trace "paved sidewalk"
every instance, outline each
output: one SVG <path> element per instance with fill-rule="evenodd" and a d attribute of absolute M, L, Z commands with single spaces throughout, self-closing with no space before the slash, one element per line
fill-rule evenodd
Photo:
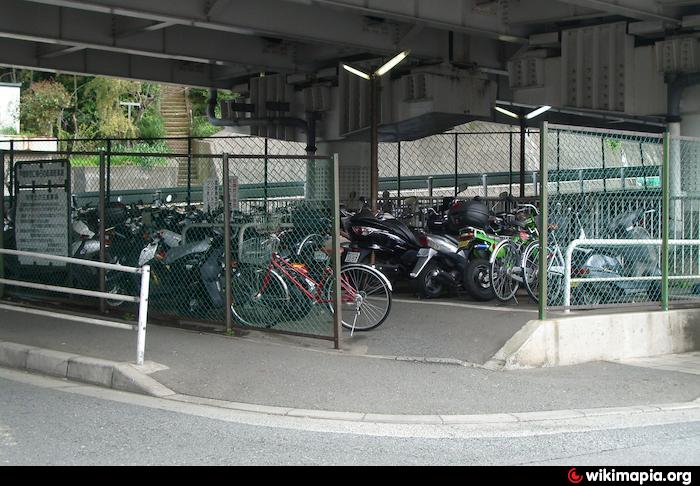
<path fill-rule="evenodd" d="M 337 352 L 326 342 L 251 333 L 247 337 L 239 338 L 151 325 L 148 330 L 146 345 L 146 360 L 168 367 L 152 373 L 151 377 L 179 394 L 223 400 L 273 406 L 384 414 L 470 414 L 531 412 L 580 408 L 617 407 L 691 401 L 700 396 L 700 380 L 693 374 L 603 362 L 557 368 L 503 372 L 465 366 L 432 364 L 352 355 L 352 350 Z M 0 340 L 121 362 L 134 362 L 136 333 L 14 312 L 0 309 Z"/>

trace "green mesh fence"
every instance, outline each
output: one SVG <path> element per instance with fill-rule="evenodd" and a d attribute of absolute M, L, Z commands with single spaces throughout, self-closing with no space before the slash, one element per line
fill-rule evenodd
<path fill-rule="evenodd" d="M 271 155 L 266 159 L 233 158 L 229 160 L 229 177 L 233 180 L 232 185 L 249 186 L 249 192 L 241 192 L 234 202 L 233 213 L 236 220 L 233 227 L 233 315 L 237 324 L 246 327 L 275 329 L 281 331 L 330 337 L 334 333 L 333 309 L 334 273 L 331 258 L 331 245 L 334 211 L 333 164 L 332 159 L 280 156 Z M 296 188 L 297 194 L 280 196 L 275 189 L 283 186 Z"/>
<path fill-rule="evenodd" d="M 224 326 L 228 314 L 233 316 L 233 326 L 260 328 L 328 338 L 334 337 L 333 298 L 335 280 L 330 248 L 334 214 L 333 159 L 305 157 L 302 145 L 248 137 L 234 137 L 222 139 L 85 141 L 71 150 L 59 150 L 68 144 L 60 141 L 57 151 L 5 151 L 6 184 L 13 189 L 5 200 L 10 214 L 2 240 L 5 248 L 35 251 L 27 242 L 46 240 L 45 252 L 132 266 L 151 265 L 150 315 L 185 322 L 212 322 Z M 7 256 L 3 258 L 5 277 L 49 285 L 99 290 L 125 295 L 138 295 L 139 282 L 129 274 L 114 274 L 76 265 L 47 265 Z M 64 161 L 70 164 L 70 176 L 62 191 L 65 218 L 61 222 L 45 219 L 39 227 L 27 205 L 32 188 L 18 187 L 16 174 L 28 161 Z M 5 286 L 4 297 L 103 311 L 116 315 L 135 315 L 135 305 L 115 300 L 65 296 L 52 292 Z M 233 274 L 231 289 L 227 291 L 223 196 L 223 151 L 230 152 L 229 185 L 231 192 L 231 254 L 229 259 Z M 252 285 L 266 282 L 265 292 L 252 292 Z M 227 293 L 233 294 L 234 308 L 228 309 Z M 53 187 L 51 197 L 59 195 L 58 186 Z M 100 159 L 104 166 L 104 176 L 100 175 Z"/>
<path fill-rule="evenodd" d="M 661 167 L 663 159 L 663 144 L 661 135 L 606 131 L 550 125 L 546 137 L 543 156 L 548 168 L 548 246 L 547 275 L 548 307 L 588 308 L 609 305 L 647 304 L 661 300 L 661 230 L 662 212 Z"/>
<path fill-rule="evenodd" d="M 670 137 L 668 142 L 669 164 L 669 287 L 669 301 L 678 302 L 699 299 L 700 293 L 700 216 L 700 139 L 685 137 Z"/>

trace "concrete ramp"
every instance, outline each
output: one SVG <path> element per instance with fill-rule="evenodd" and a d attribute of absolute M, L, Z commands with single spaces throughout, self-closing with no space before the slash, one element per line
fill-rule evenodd
<path fill-rule="evenodd" d="M 510 338 L 485 366 L 494 369 L 519 369 L 571 365 L 595 361 L 613 361 L 694 351 L 700 349 L 700 309 L 680 309 L 682 310 L 604 314 L 591 314 L 543 320 L 532 320 Z"/>

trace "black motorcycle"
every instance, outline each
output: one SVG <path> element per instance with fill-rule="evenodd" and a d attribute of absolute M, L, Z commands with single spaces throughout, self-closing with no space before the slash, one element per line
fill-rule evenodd
<path fill-rule="evenodd" d="M 366 207 L 354 215 L 344 218 L 345 230 L 350 241 L 343 260 L 343 264 L 365 264 L 372 265 L 383 273 L 392 284 L 399 280 L 408 279 L 416 263 L 418 256 L 418 252 L 422 246 L 417 233 L 401 221 L 385 213 L 380 213 L 379 218 Z"/>

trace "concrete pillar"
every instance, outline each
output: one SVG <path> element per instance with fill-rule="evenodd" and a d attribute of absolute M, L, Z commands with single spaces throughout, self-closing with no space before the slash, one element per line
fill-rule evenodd
<path fill-rule="evenodd" d="M 364 142 L 333 141 L 335 142 L 319 142 L 317 155 L 325 155 L 338 154 L 339 160 L 339 195 L 341 204 L 352 210 L 361 208 L 360 197 L 370 198 L 370 143 Z"/>

